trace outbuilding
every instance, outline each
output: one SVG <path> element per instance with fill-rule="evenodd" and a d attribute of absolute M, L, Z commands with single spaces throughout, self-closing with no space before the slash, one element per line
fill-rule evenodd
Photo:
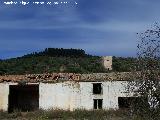
<path fill-rule="evenodd" d="M 45 109 L 43 110 L 52 109 L 60 109 L 67 110 L 84 109 L 88 110 L 95 109 L 106 109 L 104 110 L 112 109 L 116 109 L 129 107 L 129 103 L 128 101 L 134 98 L 134 93 L 129 93 L 127 89 L 127 81 L 130 77 L 129 73 L 104 73 L 84 74 L 62 73 L 55 73 L 51 74 L 43 74 L 21 75 L 12 75 L 0 76 L 0 110 L 11 112 L 15 110 L 26 111 L 32 111 L 38 109 Z"/>

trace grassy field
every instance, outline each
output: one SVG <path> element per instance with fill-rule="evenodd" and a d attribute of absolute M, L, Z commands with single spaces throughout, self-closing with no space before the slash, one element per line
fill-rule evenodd
<path fill-rule="evenodd" d="M 111 110 L 107 111 L 103 110 L 94 110 L 90 111 L 84 110 L 66 111 L 62 110 L 50 110 L 46 111 L 42 110 L 36 110 L 38 111 L 30 112 L 16 112 L 9 114 L 5 112 L 0 112 L 0 120 L 130 120 L 131 118 L 129 116 L 128 112 L 125 110 L 115 110 L 117 111 Z"/>

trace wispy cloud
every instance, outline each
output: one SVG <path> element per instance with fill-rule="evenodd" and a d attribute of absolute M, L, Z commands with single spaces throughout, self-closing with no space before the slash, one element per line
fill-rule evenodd
<path fill-rule="evenodd" d="M 125 0 L 121 1 L 117 0 L 94 0 L 90 1 L 86 0 L 77 0 L 78 4 L 77 6 L 60 6 L 56 7 L 40 6 L 42 7 L 36 6 L 23 7 L 21 6 L 10 6 L 0 5 L 0 54 L 1 52 L 0 58 L 6 58 L 24 54 L 37 50 L 41 50 L 47 47 L 81 48 L 84 49 L 90 54 L 103 55 L 130 56 L 136 56 L 136 46 L 138 37 L 136 35 L 137 32 L 141 32 L 145 30 L 151 26 L 155 22 L 159 21 L 159 7 L 160 1 L 156 0 L 153 1 L 149 0 Z"/>

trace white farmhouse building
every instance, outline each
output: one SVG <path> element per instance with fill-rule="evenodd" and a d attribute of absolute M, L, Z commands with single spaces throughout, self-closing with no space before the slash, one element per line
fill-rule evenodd
<path fill-rule="evenodd" d="M 28 111 L 38 109 L 62 109 L 66 110 L 83 109 L 91 110 L 92 109 L 117 109 L 121 107 L 128 107 L 124 103 L 125 99 L 133 98 L 133 93 L 128 93 L 126 89 L 127 85 L 128 73 L 107 73 L 81 74 L 54 73 L 55 74 L 50 74 L 28 75 L 21 75 L 17 76 L 13 75 L 5 76 L 0 76 L 0 110 L 7 111 L 11 112 L 17 109 L 24 111 Z"/>

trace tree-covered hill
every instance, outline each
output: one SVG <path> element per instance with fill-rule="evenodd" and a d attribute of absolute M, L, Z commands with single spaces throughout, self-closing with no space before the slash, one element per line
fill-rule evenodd
<path fill-rule="evenodd" d="M 31 53 L 31 54 L 24 55 L 23 57 L 34 57 L 43 56 L 58 57 L 77 57 L 75 58 L 80 57 L 85 57 L 90 56 L 86 54 L 84 50 L 80 49 L 74 49 L 70 48 L 72 49 L 57 48 L 46 48 L 44 51 Z"/>
<path fill-rule="evenodd" d="M 113 60 L 112 63 L 113 61 L 112 66 L 114 71 L 123 72 L 128 72 L 134 70 L 136 69 L 134 68 L 136 68 L 138 64 L 137 63 L 137 58 L 129 57 L 117 57 L 113 56 Z"/>
<path fill-rule="evenodd" d="M 22 56 L 22 57 L 13 58 L 5 60 L 0 60 L 0 73 L 1 75 L 6 74 L 34 74 L 43 73 L 50 72 L 48 73 L 57 72 L 63 72 L 82 73 L 96 73 L 108 72 L 108 71 L 104 69 L 102 62 L 102 57 L 98 56 L 87 55 L 84 50 L 78 49 L 66 49 L 60 48 L 62 49 L 54 48 L 48 48 L 41 52 L 36 52 Z M 129 58 L 113 57 L 113 71 L 130 71 L 131 66 L 135 65 L 134 64 L 135 58 Z"/>

